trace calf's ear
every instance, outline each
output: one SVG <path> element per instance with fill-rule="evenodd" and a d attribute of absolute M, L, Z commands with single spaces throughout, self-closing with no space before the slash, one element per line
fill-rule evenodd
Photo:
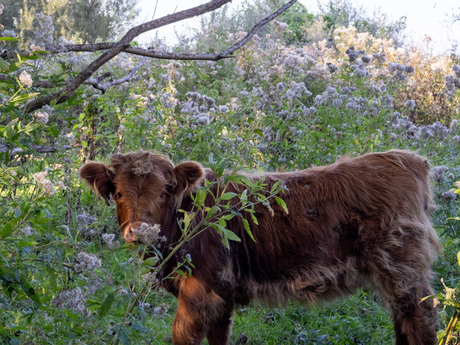
<path fill-rule="evenodd" d="M 114 173 L 104 164 L 95 162 L 91 162 L 84 165 L 80 170 L 80 177 L 88 183 L 90 187 L 94 190 L 97 196 L 101 195 L 105 200 L 106 204 L 109 205 L 109 201 L 110 195 L 115 193 L 115 186 L 113 182 Z"/>
<path fill-rule="evenodd" d="M 174 177 L 176 181 L 176 185 L 174 189 L 174 194 L 179 194 L 186 195 L 194 190 L 197 185 L 201 180 L 204 176 L 204 171 L 201 165 L 197 163 L 192 161 L 188 161 L 179 164 L 175 166 L 174 171 Z"/>

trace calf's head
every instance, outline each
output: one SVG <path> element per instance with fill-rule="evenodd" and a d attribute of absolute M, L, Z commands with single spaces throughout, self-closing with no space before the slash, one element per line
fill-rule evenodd
<path fill-rule="evenodd" d="M 80 169 L 80 175 L 92 188 L 97 194 L 103 197 L 108 205 L 111 198 L 116 200 L 118 220 L 123 238 L 130 243 L 136 239 L 133 233 L 143 222 L 151 225 L 164 223 L 168 209 L 179 205 L 183 197 L 192 191 L 204 176 L 203 168 L 197 162 L 184 162 L 175 166 L 168 158 L 160 154 L 155 154 L 148 152 L 141 151 L 125 154 L 116 154 L 111 157 L 111 163 L 107 165 L 97 162 L 89 162 Z"/>

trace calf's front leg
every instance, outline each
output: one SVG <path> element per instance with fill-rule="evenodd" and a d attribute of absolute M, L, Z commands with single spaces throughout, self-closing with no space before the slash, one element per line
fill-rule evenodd
<path fill-rule="evenodd" d="M 231 309 L 225 307 L 225 302 L 208 284 L 193 276 L 189 276 L 180 282 L 178 301 L 178 309 L 172 326 L 173 340 L 173 344 L 177 345 L 200 344 L 206 335 L 210 345 L 223 345 L 228 343 L 229 331 L 231 324 Z"/>

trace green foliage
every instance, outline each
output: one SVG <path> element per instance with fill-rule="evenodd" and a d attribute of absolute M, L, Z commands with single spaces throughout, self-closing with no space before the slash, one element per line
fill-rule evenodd
<path fill-rule="evenodd" d="M 97 40 L 107 41 L 114 39 L 130 26 L 134 21 L 139 12 L 136 8 L 137 0 L 111 0 L 107 1 L 97 0 L 87 1 L 83 0 L 73 1 L 64 0 L 56 1 L 32 0 L 13 0 L 3 3 L 4 9 L 0 17 L 0 21 L 6 29 L 13 30 L 22 37 L 21 46 L 28 47 L 30 43 L 42 44 L 42 34 L 48 35 L 56 41 L 61 37 L 65 37 L 79 43 L 93 43 Z M 48 25 L 43 26 L 40 18 L 35 17 L 37 12 L 46 16 L 50 16 L 52 20 L 52 27 Z"/>
<path fill-rule="evenodd" d="M 395 21 L 390 20 L 386 14 L 379 9 L 374 9 L 373 15 L 368 15 L 363 5 L 357 6 L 348 0 L 344 0 L 339 2 L 334 1 L 330 1 L 325 5 L 319 6 L 329 29 L 334 29 L 343 26 L 345 27 L 352 26 L 356 27 L 359 32 L 366 32 L 371 34 L 375 37 L 387 39 L 393 39 L 396 46 L 402 46 L 405 40 L 406 16 L 401 17 Z"/>
<path fill-rule="evenodd" d="M 450 288 L 458 285 L 457 255 L 460 238 L 458 204 L 450 189 L 460 177 L 460 147 L 457 107 L 460 99 L 457 87 L 446 90 L 445 76 L 455 74 L 450 58 L 437 59 L 417 50 L 405 52 L 397 49 L 390 40 L 377 40 L 371 35 L 360 35 L 352 28 L 336 28 L 331 47 L 327 42 L 305 45 L 305 34 L 310 41 L 312 25 L 324 25 L 299 6 L 281 17 L 278 24 L 269 26 L 232 58 L 217 62 L 193 62 L 149 61 L 139 72 L 138 76 L 128 83 L 111 88 L 103 95 L 87 85 L 81 87 L 73 98 L 60 105 L 53 104 L 31 114 L 24 112 L 24 104 L 32 98 L 54 92 L 93 57 L 88 54 L 63 54 L 45 61 L 39 52 L 13 60 L 0 59 L 0 68 L 5 77 L 0 80 L 0 336 L 4 343 L 60 343 L 171 344 L 170 328 L 175 310 L 176 300 L 156 290 L 157 283 L 151 273 L 170 258 L 162 258 L 154 245 L 134 246 L 121 244 L 114 206 L 106 207 L 78 179 L 78 169 L 88 160 L 107 160 L 110 154 L 142 149 L 156 151 L 169 156 L 175 161 L 196 160 L 213 169 L 223 181 L 221 188 L 209 181 L 196 193 L 194 210 L 181 213 L 182 237 L 172 253 L 202 231 L 217 231 L 225 247 L 237 245 L 240 238 L 229 225 L 243 213 L 257 223 L 253 207 L 270 199 L 288 214 L 280 183 L 269 188 L 263 180 L 252 182 L 235 171 L 286 171 L 333 163 L 339 155 L 356 155 L 395 148 L 417 150 L 429 158 L 436 175 L 433 182 L 434 200 L 438 206 L 431 218 L 442 236 L 445 253 L 435 268 L 445 284 L 434 282 L 438 300 L 444 303 L 443 324 L 446 336 L 459 337 L 454 315 L 459 306 Z M 246 336 L 251 344 L 320 344 L 391 343 L 393 339 L 391 321 L 387 312 L 375 302 L 371 291 L 360 291 L 351 298 L 332 305 L 307 310 L 293 303 L 284 309 L 245 308 L 235 311 L 233 341 L 242 342 Z M 255 21 L 277 5 L 275 1 L 266 9 L 261 1 L 252 8 L 247 2 L 239 13 L 217 12 L 203 22 L 204 27 L 188 39 L 183 37 L 175 50 L 218 51 L 235 41 Z M 123 53 L 97 73 L 111 72 L 114 79 L 122 77 L 139 62 Z M 354 62 L 344 53 L 351 45 L 367 54 L 386 53 L 386 62 L 375 58 L 369 63 L 362 62 L 362 52 Z M 186 257 L 175 267 L 174 276 L 187 276 L 193 269 L 193 258 Z M 390 62 L 414 67 L 415 72 L 390 72 Z M 245 185 L 243 193 L 232 193 L 225 187 L 235 183 Z M 19 44 L 17 39 L 1 38 L 8 47 Z M 252 238 L 250 222 L 242 219 L 245 231 Z M 36 86 L 36 82 L 49 82 L 52 87 L 45 90 Z M 358 74 L 356 65 L 364 66 L 368 73 Z M 203 206 L 206 198 L 215 202 L 214 207 Z M 151 45 L 163 49 L 159 40 Z M 405 103 L 414 99 L 415 107 Z"/>
<path fill-rule="evenodd" d="M 458 295 L 460 288 L 460 251 L 458 251 L 460 241 L 458 232 L 455 235 L 456 239 L 452 239 L 447 242 L 445 248 L 445 252 L 446 262 L 451 271 L 447 271 L 445 276 L 448 285 L 455 287 L 453 288 L 448 287 L 445 283 L 445 278 L 440 279 L 444 289 L 445 290 L 437 295 L 437 303 L 442 303 L 443 309 L 440 313 L 441 319 L 445 329 L 438 330 L 438 337 L 439 345 L 456 344 L 460 338 L 460 325 L 458 322 L 460 315 L 460 301 Z M 457 226 L 460 220 L 459 216 L 450 218 L 455 221 Z M 456 194 L 460 194 L 460 187 L 455 192 Z"/>
<path fill-rule="evenodd" d="M 277 344 L 284 342 L 291 344 L 340 344 L 375 343 L 390 344 L 394 342 L 392 325 L 388 314 L 383 307 L 374 301 L 372 294 L 365 291 L 361 291 L 345 301 L 337 301 L 332 305 L 326 305 L 312 309 L 308 309 L 296 304 L 291 304 L 285 309 L 269 309 L 256 305 L 252 308 L 245 308 L 237 310 L 234 317 L 232 339 L 234 343 L 246 339 L 249 344 Z"/>

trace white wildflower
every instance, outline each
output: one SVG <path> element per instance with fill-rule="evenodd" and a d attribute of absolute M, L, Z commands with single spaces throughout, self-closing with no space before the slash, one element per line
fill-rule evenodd
<path fill-rule="evenodd" d="M 44 124 L 48 123 L 49 119 L 49 114 L 45 112 L 43 112 L 37 111 L 34 115 L 37 121 L 42 123 Z"/>
<path fill-rule="evenodd" d="M 408 73 L 412 73 L 416 70 L 411 66 L 404 66 L 404 72 Z"/>
<path fill-rule="evenodd" d="M 167 92 L 160 97 L 160 101 L 162 105 L 166 108 L 170 108 L 171 109 L 175 107 L 178 101 L 174 97 L 171 93 Z"/>
<path fill-rule="evenodd" d="M 140 308 L 144 310 L 148 309 L 152 308 L 151 307 L 150 303 L 144 303 L 140 302 L 139 305 Z"/>
<path fill-rule="evenodd" d="M 373 54 L 372 57 L 376 59 L 379 62 L 385 62 L 386 60 L 386 58 L 385 53 L 375 53 L 377 54 Z"/>
<path fill-rule="evenodd" d="M 129 295 L 129 293 L 127 289 L 121 288 L 117 291 L 117 295 L 121 295 L 121 296 L 125 295 Z"/>
<path fill-rule="evenodd" d="M 459 127 L 459 123 L 457 119 L 453 119 L 455 120 L 452 120 L 450 126 L 450 130 L 453 132 L 457 131 L 457 130 Z"/>
<path fill-rule="evenodd" d="M 441 183 L 446 182 L 446 178 L 445 173 L 446 172 L 448 168 L 446 166 L 442 165 L 443 166 L 437 166 L 433 167 L 431 174 L 433 180 L 439 183 Z"/>
<path fill-rule="evenodd" d="M 338 69 L 339 68 L 335 65 L 329 62 L 327 62 L 326 65 L 328 70 L 332 73 L 336 72 Z"/>
<path fill-rule="evenodd" d="M 24 72 L 23 70 L 19 76 L 19 79 L 21 83 L 21 84 L 26 85 L 29 87 L 32 87 L 33 83 L 32 77 L 31 76 L 28 72 L 24 70 Z"/>
<path fill-rule="evenodd" d="M 154 285 L 158 283 L 159 281 L 156 276 L 156 273 L 152 272 L 148 272 L 147 274 L 143 275 L 142 279 L 144 283 L 148 284 L 149 285 Z"/>
<path fill-rule="evenodd" d="M 24 236 L 28 236 L 33 234 L 34 232 L 33 233 L 33 228 L 29 226 L 25 226 L 25 227 L 21 229 L 21 233 L 22 232 Z"/>
<path fill-rule="evenodd" d="M 345 52 L 348 56 L 350 62 L 352 62 L 356 60 L 359 57 L 360 53 L 361 52 L 356 51 L 354 46 L 350 46 Z"/>
<path fill-rule="evenodd" d="M 146 223 L 142 223 L 140 227 L 134 231 L 134 235 L 136 239 L 137 240 L 143 243 L 148 244 L 156 242 L 163 239 L 159 237 L 160 229 L 160 225 L 156 224 L 152 226 Z"/>
<path fill-rule="evenodd" d="M 4 30 L 2 35 L 4 36 L 2 37 L 9 37 L 16 38 L 17 36 L 14 30 Z"/>
<path fill-rule="evenodd" d="M 160 316 L 165 314 L 168 310 L 169 309 L 169 305 L 165 304 L 161 304 L 159 307 L 155 307 L 153 310 L 153 314 L 156 316 Z"/>
<path fill-rule="evenodd" d="M 52 182 L 48 179 L 46 179 L 47 173 L 47 171 L 44 171 L 33 174 L 33 176 L 34 180 L 40 184 L 44 192 L 49 195 L 53 195 L 55 191 L 54 190 Z"/>
<path fill-rule="evenodd" d="M 76 264 L 75 262 L 74 268 L 76 272 L 92 271 L 101 266 L 101 260 L 97 258 L 94 254 L 89 254 L 85 252 L 80 252 L 77 257 Z"/>
<path fill-rule="evenodd" d="M 114 248 L 119 246 L 119 241 L 115 241 L 114 243 L 115 235 L 116 234 L 109 234 L 105 233 L 107 234 L 102 234 L 102 238 L 105 243 L 106 243 L 109 248 L 109 249 L 113 250 Z"/>
<path fill-rule="evenodd" d="M 33 43 L 30 46 L 30 50 L 33 52 L 46 50 L 44 48 L 40 46 Z"/>
<path fill-rule="evenodd" d="M 97 220 L 95 217 L 90 215 L 85 212 L 83 212 L 83 213 L 76 216 L 77 221 L 78 221 L 81 226 L 85 226 L 90 225 L 96 222 Z"/>
<path fill-rule="evenodd" d="M 58 181 L 57 184 L 57 185 L 59 189 L 65 191 L 67 188 L 63 182 L 62 181 Z"/>
<path fill-rule="evenodd" d="M 210 121 L 209 117 L 205 114 L 204 113 L 202 114 L 198 117 L 197 122 L 200 125 L 208 125 Z"/>
<path fill-rule="evenodd" d="M 219 112 L 222 113 L 228 113 L 229 109 L 227 106 L 219 106 Z"/>
<path fill-rule="evenodd" d="M 447 191 L 442 194 L 442 198 L 449 202 L 455 200 L 457 196 L 457 194 L 456 192 L 452 190 L 453 191 Z"/>
<path fill-rule="evenodd" d="M 361 57 L 361 61 L 364 63 L 370 63 L 372 61 L 372 57 L 367 55 L 364 55 Z"/>
<path fill-rule="evenodd" d="M 413 100 L 406 100 L 405 105 L 407 107 L 410 109 L 414 109 L 415 107 L 415 101 Z"/>
<path fill-rule="evenodd" d="M 322 96 L 321 95 L 317 95 L 316 97 L 315 95 L 314 101 L 315 105 L 320 105 L 322 104 L 324 100 Z"/>
<path fill-rule="evenodd" d="M 59 308 L 65 308 L 77 313 L 81 314 L 82 316 L 89 317 L 90 313 L 86 305 L 86 295 L 79 286 L 75 289 L 62 292 L 55 298 L 51 302 L 52 305 Z"/>

